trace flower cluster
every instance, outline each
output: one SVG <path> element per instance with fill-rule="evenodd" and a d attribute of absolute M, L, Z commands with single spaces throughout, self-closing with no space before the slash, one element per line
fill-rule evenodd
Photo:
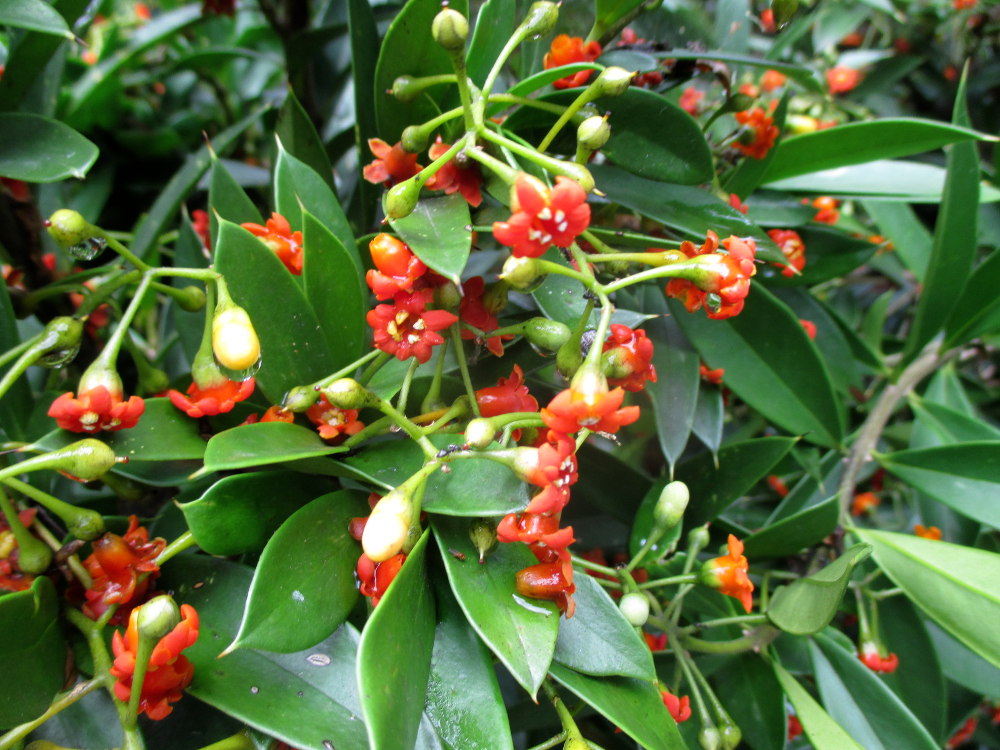
<path fill-rule="evenodd" d="M 763 108 L 757 107 L 750 110 L 735 113 L 735 118 L 745 129 L 738 139 L 733 143 L 733 147 L 754 159 L 764 159 L 780 133 L 778 127 L 774 125 L 772 116 L 768 115 Z"/>
<path fill-rule="evenodd" d="M 577 183 L 565 177 L 557 177 L 555 186 L 551 190 L 535 177 L 522 173 L 516 178 L 512 192 L 511 207 L 512 215 L 506 222 L 495 222 L 493 226 L 494 236 L 498 242 L 512 248 L 512 254 L 516 257 L 541 257 L 552 245 L 566 249 L 589 225 L 591 214 L 584 189 Z"/>
<path fill-rule="evenodd" d="M 748 576 L 748 560 L 743 554 L 744 544 L 730 533 L 727 544 L 728 554 L 708 560 L 703 565 L 699 573 L 699 583 L 717 589 L 721 593 L 738 599 L 748 614 L 752 607 L 752 594 L 754 587 Z"/>
<path fill-rule="evenodd" d="M 128 528 L 123 537 L 109 531 L 92 543 L 92 552 L 82 563 L 93 581 L 85 593 L 86 602 L 82 605 L 82 612 L 95 621 L 100 618 L 110 605 L 117 604 L 118 608 L 111 620 L 112 625 L 123 623 L 133 609 L 149 597 L 153 581 L 159 576 L 159 568 L 155 560 L 167 545 L 163 538 L 149 539 L 149 530 L 139 525 L 137 516 L 131 515 Z"/>
<path fill-rule="evenodd" d="M 199 630 L 199 618 L 194 608 L 184 603 L 180 608 L 182 619 L 174 628 L 157 643 L 152 652 L 141 688 L 139 711 L 153 720 L 161 720 L 172 712 L 171 704 L 181 699 L 183 690 L 191 683 L 195 667 L 181 652 L 196 642 Z M 117 631 L 113 634 L 112 649 L 115 658 L 110 673 L 115 678 L 114 691 L 119 700 L 129 702 L 132 690 L 139 642 L 138 619 L 141 608 L 132 610 L 124 637 Z"/>
<path fill-rule="evenodd" d="M 376 158 L 362 169 L 365 181 L 390 187 L 417 175 L 424 167 L 417 162 L 418 154 L 406 151 L 399 142 L 392 146 L 376 138 L 368 141 L 369 147 Z M 478 165 L 460 153 L 440 166 L 436 172 L 427 179 L 425 187 L 432 191 L 441 191 L 448 195 L 458 192 L 471 207 L 478 207 L 482 201 L 482 174 Z M 442 158 L 451 147 L 438 136 L 427 152 L 432 162 Z"/>
<path fill-rule="evenodd" d="M 770 229 L 767 234 L 776 243 L 786 259 L 787 265 L 782 266 L 782 275 L 788 277 L 794 276 L 802 271 L 806 263 L 805 252 L 805 245 L 800 235 L 793 230 L 785 229 Z M 782 264 L 773 264 L 780 267 Z"/>
<path fill-rule="evenodd" d="M 656 370 L 652 363 L 653 351 L 653 343 L 640 328 L 635 330 L 621 324 L 611 324 L 609 337 L 603 347 L 603 359 L 608 377 L 608 383 L 612 386 L 621 386 L 625 391 L 637 392 L 643 390 L 647 380 L 655 383 L 657 379 Z"/>
<path fill-rule="evenodd" d="M 275 211 L 263 226 L 251 222 L 240 224 L 243 228 L 248 230 L 270 248 L 293 275 L 301 275 L 303 270 L 302 231 L 292 231 L 287 219 Z"/>
<path fill-rule="evenodd" d="M 704 307 L 709 317 L 715 319 L 729 318 L 741 312 L 750 287 L 750 278 L 756 274 L 755 259 L 756 243 L 750 238 L 742 239 L 732 235 L 721 243 L 726 254 L 720 253 L 718 236 L 709 229 L 704 244 L 699 248 L 689 241 L 683 242 L 679 250 L 691 259 L 698 259 L 700 265 L 698 278 L 692 280 L 679 278 L 671 279 L 666 286 L 666 294 L 681 301 L 689 312 L 694 312 Z M 718 304 L 707 295 L 716 295 Z"/>
<path fill-rule="evenodd" d="M 198 418 L 226 413 L 232 410 L 237 402 L 244 401 L 254 392 L 255 381 L 253 377 L 240 381 L 232 381 L 224 377 L 216 383 L 200 387 L 194 381 L 187 389 L 185 395 L 176 390 L 170 389 L 167 394 L 172 404 L 192 418 Z"/>
<path fill-rule="evenodd" d="M 53 402 L 48 411 L 48 415 L 55 418 L 59 427 L 69 431 L 81 433 L 94 433 L 102 431 L 115 431 L 134 427 L 145 410 L 145 402 L 138 396 L 132 396 L 124 401 L 122 390 L 110 390 L 104 385 L 98 385 L 87 390 L 82 390 L 76 398 L 72 392 L 64 393 Z"/>
<path fill-rule="evenodd" d="M 542 59 L 545 70 L 575 63 L 589 63 L 597 59 L 602 53 L 602 46 L 596 41 L 585 42 L 579 37 L 571 37 L 566 34 L 560 34 L 553 39 L 550 50 Z M 557 89 L 572 88 L 582 86 L 590 79 L 593 70 L 584 70 L 553 82 L 553 87 Z"/>

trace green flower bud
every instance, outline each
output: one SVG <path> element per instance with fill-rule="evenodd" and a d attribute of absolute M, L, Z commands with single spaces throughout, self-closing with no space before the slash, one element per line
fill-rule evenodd
<path fill-rule="evenodd" d="M 105 533 L 105 525 L 104 520 L 100 513 L 91 509 L 75 508 L 76 513 L 71 514 L 64 512 L 58 514 L 67 525 L 68 531 L 77 538 L 86 541 L 90 541 L 96 539 Z"/>
<path fill-rule="evenodd" d="M 485 449 L 492 443 L 496 431 L 491 420 L 484 418 L 477 418 L 470 421 L 466 428 L 465 434 L 466 442 L 471 448 L 479 450 Z"/>
<path fill-rule="evenodd" d="M 699 551 L 706 547 L 710 540 L 710 535 L 706 526 L 699 526 L 692 529 L 689 533 L 687 538 L 689 555 L 697 555 Z"/>
<path fill-rule="evenodd" d="M 525 322 L 523 329 L 525 338 L 533 345 L 549 351 L 557 351 L 568 342 L 572 335 L 570 328 L 564 323 L 543 317 L 535 317 Z"/>
<path fill-rule="evenodd" d="M 40 540 L 31 534 L 21 521 L 19 517 L 9 500 L 4 495 L 2 502 L 6 512 L 1 517 L 6 517 L 11 534 L 16 542 L 18 550 L 18 568 L 24 572 L 34 575 L 39 575 L 45 572 L 51 563 L 53 555 L 52 550 Z"/>
<path fill-rule="evenodd" d="M 434 289 L 434 300 L 436 307 L 455 313 L 459 310 L 461 304 L 462 296 L 458 288 L 454 283 L 449 281 Z"/>
<path fill-rule="evenodd" d="M 498 542 L 495 525 L 485 520 L 478 520 L 471 525 L 469 529 L 469 537 L 479 554 L 479 563 L 483 564 L 487 555 L 496 547 Z"/>
<path fill-rule="evenodd" d="M 558 4 L 545 0 L 533 3 L 530 7 L 527 15 L 520 25 L 520 29 L 525 35 L 537 37 L 544 36 L 553 30 L 558 19 Z"/>
<path fill-rule="evenodd" d="M 161 369 L 148 365 L 140 367 L 139 382 L 139 388 L 142 393 L 147 395 L 163 393 L 170 388 L 170 379 L 166 372 Z"/>
<path fill-rule="evenodd" d="M 188 312 L 197 312 L 204 308 L 206 301 L 206 296 L 204 291 L 200 286 L 190 285 L 179 290 L 173 297 L 181 309 Z"/>
<path fill-rule="evenodd" d="M 677 525 L 681 520 L 691 497 L 686 483 L 679 481 L 674 481 L 667 484 L 662 491 L 654 508 L 653 516 L 654 530 L 658 530 L 661 534 Z"/>
<path fill-rule="evenodd" d="M 80 213 L 69 209 L 60 209 L 53 213 L 45 225 L 51 237 L 62 247 L 67 249 L 88 241 L 92 238 L 100 236 L 99 230 L 84 219 Z"/>
<path fill-rule="evenodd" d="M 616 66 L 609 66 L 602 71 L 594 82 L 591 87 L 598 97 L 609 96 L 618 96 L 622 94 L 627 90 L 634 75 L 634 73 L 628 71 L 623 68 Z"/>
<path fill-rule="evenodd" d="M 583 360 L 583 354 L 581 350 L 581 335 L 572 334 L 560 348 L 556 351 L 556 363 L 557 369 L 561 375 L 566 378 L 574 378 Z"/>
<path fill-rule="evenodd" d="M 67 316 L 61 316 L 53 319 L 46 325 L 43 336 L 36 346 L 45 352 L 36 363 L 48 367 L 59 367 L 71 361 L 79 351 L 84 326 L 83 321 Z"/>
<path fill-rule="evenodd" d="M 245 309 L 235 304 L 217 306 L 212 323 L 212 339 L 213 353 L 220 364 L 231 370 L 244 370 L 254 365 L 260 357 L 260 346 L 258 338 L 249 316 Z"/>
<path fill-rule="evenodd" d="M 419 199 L 420 185 L 412 178 L 399 183 L 388 190 L 383 199 L 383 208 L 387 218 L 391 220 L 405 217 L 412 213 L 416 206 Z"/>
<path fill-rule="evenodd" d="M 730 722 L 724 725 L 722 729 L 722 746 L 724 750 L 735 750 L 739 746 L 742 739 L 742 733 L 738 726 Z"/>
<path fill-rule="evenodd" d="M 592 192 L 595 186 L 595 181 L 589 170 L 583 165 L 567 161 L 557 161 L 546 166 L 552 173 L 570 178 L 575 181 L 587 192 Z"/>
<path fill-rule="evenodd" d="M 284 409 L 297 413 L 304 412 L 318 401 L 321 392 L 311 385 L 305 386 L 297 386 L 291 389 L 285 396 L 282 405 Z"/>
<path fill-rule="evenodd" d="M 427 148 L 429 137 L 427 132 L 421 126 L 411 125 L 404 129 L 401 135 L 400 144 L 403 149 L 410 153 L 418 153 Z"/>
<path fill-rule="evenodd" d="M 165 594 L 154 597 L 140 607 L 137 618 L 137 630 L 140 637 L 148 639 L 155 643 L 168 634 L 180 623 L 181 619 L 179 608 L 171 596 Z"/>
<path fill-rule="evenodd" d="M 432 36 L 439 45 L 450 52 L 464 49 L 469 31 L 468 20 L 459 12 L 450 8 L 444 8 L 434 18 L 432 24 Z"/>
<path fill-rule="evenodd" d="M 646 595 L 636 591 L 624 594 L 619 604 L 619 609 L 629 623 L 636 627 L 642 627 L 648 619 L 650 610 L 649 600 Z"/>
<path fill-rule="evenodd" d="M 611 130 L 606 118 L 599 116 L 593 116 L 583 121 L 577 129 L 577 140 L 580 145 L 592 151 L 598 150 L 604 146 L 610 138 Z"/>
<path fill-rule="evenodd" d="M 396 98 L 403 102 L 413 101 L 426 88 L 410 75 L 403 75 L 395 79 L 389 93 Z M 418 151 L 423 149 L 417 149 Z"/>
<path fill-rule="evenodd" d="M 37 457 L 56 461 L 50 468 L 65 472 L 83 481 L 93 481 L 111 469 L 117 461 L 114 451 L 106 444 L 94 438 L 87 438 L 71 444 L 62 449 Z"/>
<path fill-rule="evenodd" d="M 495 315 L 503 311 L 507 307 L 509 286 L 505 281 L 501 280 L 496 283 L 490 284 L 486 286 L 482 299 L 483 306 L 490 314 Z"/>
<path fill-rule="evenodd" d="M 370 394 L 362 385 L 352 378 L 342 378 L 335 381 L 323 391 L 330 403 L 341 409 L 359 409 L 368 405 L 370 400 Z"/>
<path fill-rule="evenodd" d="M 504 263 L 500 278 L 515 290 L 527 293 L 534 290 L 544 281 L 545 275 L 541 271 L 539 264 L 535 258 L 510 256 Z"/>
<path fill-rule="evenodd" d="M 722 750 L 722 739 L 719 730 L 714 726 L 703 726 L 698 735 L 698 741 L 703 750 Z"/>

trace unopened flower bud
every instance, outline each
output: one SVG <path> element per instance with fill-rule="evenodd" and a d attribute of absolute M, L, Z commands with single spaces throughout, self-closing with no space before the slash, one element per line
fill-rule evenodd
<path fill-rule="evenodd" d="M 573 378 L 576 374 L 583 360 L 583 356 L 580 345 L 582 337 L 572 334 L 556 352 L 556 363 L 557 369 L 562 376 L 566 378 Z"/>
<path fill-rule="evenodd" d="M 170 386 L 170 379 L 166 372 L 161 369 L 153 367 L 148 364 L 140 369 L 139 380 L 139 387 L 141 392 L 145 394 L 159 394 L 168 390 Z"/>
<path fill-rule="evenodd" d="M 282 407 L 287 410 L 297 413 L 305 412 L 310 407 L 316 403 L 320 395 L 320 391 L 310 385 L 293 387 L 285 396 L 282 403 Z"/>
<path fill-rule="evenodd" d="M 46 326 L 42 337 L 37 344 L 38 350 L 45 351 L 36 363 L 48 367 L 58 367 L 67 363 L 75 357 L 79 350 L 84 328 L 83 321 L 67 316 L 60 316 L 51 320 Z"/>
<path fill-rule="evenodd" d="M 595 116 L 584 120 L 577 129 L 577 140 L 580 145 L 592 151 L 598 150 L 604 146 L 610 138 L 611 130 L 606 118 L 599 116 Z"/>
<path fill-rule="evenodd" d="M 206 301 L 206 296 L 204 291 L 200 286 L 190 285 L 179 290 L 173 297 L 181 309 L 188 312 L 196 312 L 204 308 Z"/>
<path fill-rule="evenodd" d="M 706 526 L 699 526 L 692 529 L 689 533 L 687 539 L 689 555 L 696 555 L 698 552 L 706 547 L 710 540 L 710 535 Z"/>
<path fill-rule="evenodd" d="M 723 750 L 735 750 L 739 746 L 742 739 L 742 733 L 738 726 L 730 722 L 724 725 L 721 730 Z"/>
<path fill-rule="evenodd" d="M 439 45 L 445 49 L 450 51 L 463 50 L 468 36 L 469 30 L 468 20 L 459 12 L 450 8 L 444 8 L 434 18 L 432 24 L 432 36 Z"/>
<path fill-rule="evenodd" d="M 111 469 L 116 464 L 117 460 L 113 450 L 106 444 L 94 438 L 87 438 L 71 444 L 57 451 L 46 454 L 44 457 L 57 462 L 51 468 L 67 473 L 83 481 L 92 481 L 98 478 Z"/>
<path fill-rule="evenodd" d="M 171 596 L 164 594 L 152 598 L 140 607 L 137 618 L 137 630 L 140 637 L 146 638 L 155 643 L 172 631 L 181 620 L 179 608 Z"/>
<path fill-rule="evenodd" d="M 523 329 L 525 338 L 533 345 L 549 351 L 557 351 L 568 342 L 572 335 L 570 328 L 564 323 L 543 317 L 535 317 L 525 323 Z"/>
<path fill-rule="evenodd" d="M 642 627 L 648 619 L 650 610 L 649 601 L 646 595 L 636 591 L 624 594 L 619 604 L 619 609 L 629 623 L 636 627 Z"/>
<path fill-rule="evenodd" d="M 359 409 L 368 405 L 370 394 L 362 385 L 352 378 L 342 378 L 335 381 L 323 391 L 330 403 L 340 409 Z"/>
<path fill-rule="evenodd" d="M 449 281 L 434 289 L 434 301 L 437 308 L 446 310 L 454 313 L 458 311 L 463 297 L 454 283 Z"/>
<path fill-rule="evenodd" d="M 402 485 L 380 499 L 367 520 L 362 536 L 362 544 L 365 554 L 374 562 L 382 562 L 403 551 L 408 538 L 413 520 L 413 503 L 411 495 L 412 489 Z"/>
<path fill-rule="evenodd" d="M 537 37 L 544 36 L 552 31 L 558 19 L 558 4 L 544 0 L 531 4 L 527 15 L 520 25 L 520 29 L 527 35 Z"/>
<path fill-rule="evenodd" d="M 412 178 L 399 183 L 388 190 L 383 198 L 383 207 L 386 217 L 391 220 L 405 217 L 411 214 L 415 208 L 419 199 L 420 185 Z"/>
<path fill-rule="evenodd" d="M 519 257 L 511 256 L 504 262 L 500 278 L 516 291 L 529 292 L 541 284 L 545 277 L 541 272 L 540 267 L 536 259 L 528 257 Z"/>
<path fill-rule="evenodd" d="M 690 494 L 687 485 L 681 481 L 674 481 L 667 484 L 662 491 L 654 508 L 653 517 L 654 531 L 658 530 L 663 533 L 677 525 L 681 520 L 688 504 L 690 499 Z"/>
<path fill-rule="evenodd" d="M 220 364 L 232 370 L 244 370 L 255 364 L 260 356 L 260 343 L 249 316 L 243 308 L 236 305 L 220 306 L 216 310 L 213 320 L 212 342 L 214 355 Z"/>
<path fill-rule="evenodd" d="M 484 418 L 477 418 L 470 421 L 466 428 L 465 435 L 466 441 L 471 448 L 479 450 L 487 448 L 493 441 L 495 433 L 495 429 L 491 420 Z"/>
<path fill-rule="evenodd" d="M 698 734 L 698 741 L 703 750 L 722 750 L 722 739 L 719 730 L 714 726 L 703 726 Z"/>
<path fill-rule="evenodd" d="M 608 96 L 618 96 L 624 93 L 628 89 L 634 74 L 618 66 L 609 66 L 602 71 L 592 85 L 593 90 L 599 97 Z"/>
<path fill-rule="evenodd" d="M 487 555 L 496 547 L 498 542 L 495 525 L 485 520 L 478 520 L 471 525 L 469 529 L 469 537 L 479 554 L 479 563 L 483 564 Z"/>
<path fill-rule="evenodd" d="M 412 76 L 406 75 L 402 75 L 395 79 L 389 93 L 402 102 L 408 102 L 413 100 L 425 89 Z"/>
<path fill-rule="evenodd" d="M 404 151 L 411 153 L 420 153 L 426 148 L 429 140 L 427 132 L 422 127 L 414 125 L 410 125 L 403 130 L 400 140 L 400 144 Z"/>
<path fill-rule="evenodd" d="M 90 541 L 96 539 L 104 534 L 106 529 L 103 517 L 96 510 L 74 507 L 75 513 L 71 514 L 64 512 L 58 514 L 67 526 L 68 531 L 76 538 L 86 541 Z"/>
<path fill-rule="evenodd" d="M 51 237 L 62 247 L 67 249 L 81 244 L 100 234 L 99 230 L 88 222 L 79 212 L 68 209 L 60 209 L 52 214 L 46 223 L 46 227 Z"/>
<path fill-rule="evenodd" d="M 39 575 L 45 572 L 51 564 L 53 554 L 51 549 L 40 540 L 31 534 L 21 522 L 19 516 L 13 512 L 7 519 L 10 530 L 17 543 L 18 555 L 18 568 L 23 572 L 34 575 Z M 4 518 L 5 514 L 0 514 L 0 521 Z"/>
<path fill-rule="evenodd" d="M 595 181 L 589 170 L 583 165 L 568 161 L 563 162 L 561 161 L 555 164 L 549 165 L 549 169 L 555 174 L 567 177 L 575 181 L 587 192 L 591 192 L 595 186 Z"/>
<path fill-rule="evenodd" d="M 806 115 L 789 115 L 786 119 L 786 123 L 790 132 L 794 134 L 803 134 L 815 132 L 820 127 L 817 118 Z"/>
<path fill-rule="evenodd" d="M 496 315 L 504 310 L 507 306 L 508 298 L 509 284 L 502 280 L 495 283 L 487 285 L 482 297 L 482 302 L 485 309 L 492 315 Z"/>

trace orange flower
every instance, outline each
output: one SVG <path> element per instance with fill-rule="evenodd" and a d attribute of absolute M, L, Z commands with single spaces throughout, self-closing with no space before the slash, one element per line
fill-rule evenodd
<path fill-rule="evenodd" d="M 602 51 L 601 45 L 595 41 L 584 43 L 581 37 L 571 37 L 565 34 L 559 34 L 552 42 L 549 52 L 544 56 L 543 63 L 545 70 L 574 63 L 583 63 L 595 61 Z M 589 79 L 593 70 L 584 70 L 553 82 L 553 86 L 558 89 L 578 87 L 584 85 Z"/>
<path fill-rule="evenodd" d="M 161 720 L 172 712 L 171 704 L 181 699 L 183 690 L 191 683 L 195 666 L 180 652 L 195 643 L 198 637 L 199 619 L 195 608 L 185 604 L 180 607 L 182 619 L 153 649 L 141 689 L 139 710 L 153 720 Z M 138 648 L 138 617 L 141 607 L 132 611 L 124 638 L 119 631 L 115 631 L 112 641 L 112 648 L 115 658 L 109 673 L 117 679 L 113 690 L 120 701 L 128 702 L 130 698 Z"/>
<path fill-rule="evenodd" d="M 807 335 L 811 340 L 815 340 L 817 332 L 816 325 L 811 321 L 804 319 L 800 319 L 799 321 L 805 331 Z"/>
<path fill-rule="evenodd" d="M 356 434 L 364 428 L 364 423 L 358 420 L 358 410 L 352 409 L 345 410 L 337 408 L 330 403 L 325 395 L 321 395 L 319 399 L 306 411 L 306 415 L 317 427 L 319 435 L 325 440 L 331 440 Z"/>
<path fill-rule="evenodd" d="M 591 214 L 590 207 L 586 202 L 586 191 L 576 182 L 564 177 L 557 177 L 555 187 L 550 189 L 538 179 L 522 172 L 516 178 L 511 205 L 512 216 L 505 222 L 494 222 L 493 233 L 498 242 L 512 248 L 512 254 L 516 257 L 540 257 L 553 245 L 566 248 L 589 226 Z"/>
<path fill-rule="evenodd" d="M 516 574 L 516 591 L 526 597 L 545 599 L 555 602 L 567 619 L 573 616 L 575 609 L 575 603 L 571 597 L 575 590 L 572 566 L 569 553 L 565 551 L 565 559 L 556 562 L 542 563 L 523 569 Z"/>
<path fill-rule="evenodd" d="M 770 69 L 763 74 L 761 81 L 761 86 L 763 90 L 770 93 L 786 84 L 788 78 L 783 74 L 776 70 Z"/>
<path fill-rule="evenodd" d="M 679 106 L 685 111 L 692 116 L 697 116 L 700 108 L 700 103 L 706 94 L 692 86 L 687 86 L 682 93 L 679 102 Z"/>
<path fill-rule="evenodd" d="M 704 562 L 699 574 L 699 582 L 739 600 L 748 614 L 752 607 L 752 594 L 754 587 L 748 576 L 748 560 L 743 554 L 744 544 L 731 533 L 728 537 L 728 554 Z"/>
<path fill-rule="evenodd" d="M 766 480 L 768 485 L 778 496 L 783 498 L 788 495 L 789 489 L 782 479 L 776 475 L 767 475 Z"/>
<path fill-rule="evenodd" d="M 515 364 L 510 376 L 506 378 L 499 378 L 497 385 L 476 390 L 476 400 L 482 417 L 492 417 L 517 412 L 538 412 L 538 401 L 531 396 L 524 382 L 523 372 L 519 365 Z"/>
<path fill-rule="evenodd" d="M 422 364 L 430 359 L 433 346 L 443 343 L 444 339 L 438 332 L 458 321 L 457 316 L 445 310 L 427 310 L 426 305 L 433 300 L 433 289 L 422 289 L 409 294 L 401 293 L 396 296 L 392 305 L 382 303 L 367 313 L 367 321 L 373 329 L 375 346 L 385 352 L 393 355 L 401 361 L 413 356 Z"/>
<path fill-rule="evenodd" d="M 481 187 L 482 179 L 478 164 L 463 156 L 465 163 L 459 163 L 459 159 L 453 158 L 444 164 L 426 183 L 426 187 L 431 190 L 443 190 L 447 195 L 458 191 L 470 206 L 477 207 L 482 203 Z M 451 148 L 449 144 L 443 143 L 439 135 L 436 141 L 429 149 L 429 156 L 433 161 L 439 158 Z"/>
<path fill-rule="evenodd" d="M 805 252 L 806 248 L 800 235 L 793 230 L 785 229 L 770 229 L 767 234 L 777 244 L 787 260 L 787 265 L 783 266 L 782 275 L 791 278 L 801 272 L 806 263 Z M 779 266 L 782 264 L 773 264 Z"/>
<path fill-rule="evenodd" d="M 301 231 L 292 232 L 288 219 L 273 211 L 271 218 L 267 220 L 265 226 L 249 222 L 240 225 L 255 235 L 271 249 L 293 275 L 301 275 L 303 266 L 302 239 Z"/>
<path fill-rule="evenodd" d="M 914 528 L 914 533 L 920 537 L 931 540 L 940 540 L 942 537 L 942 532 L 940 528 L 935 526 L 926 527 L 921 524 L 916 524 Z"/>
<path fill-rule="evenodd" d="M 376 269 L 367 270 L 366 282 L 380 301 L 389 299 L 399 292 L 412 292 L 427 270 L 425 264 L 400 240 L 386 233 L 380 233 L 373 238 L 369 244 L 369 250 Z"/>
<path fill-rule="evenodd" d="M 729 196 L 729 203 L 731 207 L 745 215 L 748 213 L 748 206 L 742 202 L 737 194 L 731 193 Z"/>
<path fill-rule="evenodd" d="M 803 728 L 801 722 L 797 716 L 793 714 L 788 715 L 787 738 L 789 742 L 800 736 L 803 732 Z"/>
<path fill-rule="evenodd" d="M 664 704 L 676 723 L 680 723 L 689 719 L 692 713 L 689 696 L 678 697 L 666 690 L 661 690 L 661 694 Z"/>
<path fill-rule="evenodd" d="M 149 541 L 149 530 L 139 525 L 137 516 L 130 515 L 128 531 L 122 536 L 109 532 L 92 543 L 93 552 L 82 563 L 92 579 L 92 584 L 85 593 L 86 601 L 82 608 L 83 614 L 96 621 L 112 603 L 120 605 L 110 622 L 115 625 L 124 622 L 132 608 L 146 599 L 153 581 L 159 574 L 159 567 L 154 561 L 166 546 L 166 541 L 160 537 Z M 148 574 L 141 582 L 138 577 L 143 573 Z"/>
<path fill-rule="evenodd" d="M 812 206 L 817 209 L 817 213 L 813 218 L 813 220 L 821 223 L 834 224 L 838 221 L 840 214 L 838 209 L 839 203 L 837 200 L 829 196 L 819 196 L 812 201 Z M 808 199 L 803 199 L 803 203 L 809 205 Z"/>
<path fill-rule="evenodd" d="M 652 360 L 654 347 L 651 339 L 647 337 L 645 331 L 641 329 L 634 330 L 622 324 L 611 324 L 609 338 L 604 344 L 603 351 L 604 362 L 611 367 L 608 379 L 609 386 L 622 386 L 626 391 L 637 392 L 643 390 L 647 380 L 655 383 L 658 379 Z"/>
<path fill-rule="evenodd" d="M 382 183 L 388 187 L 404 181 L 417 174 L 423 168 L 417 162 L 418 155 L 407 152 L 402 148 L 399 142 L 392 146 L 377 137 L 368 140 L 368 146 L 377 159 L 363 167 L 363 176 L 366 181 L 375 184 Z"/>
<path fill-rule="evenodd" d="M 570 387 L 557 394 L 547 406 L 541 410 L 541 418 L 551 430 L 566 435 L 585 428 L 596 432 L 615 433 L 623 426 L 633 423 L 639 418 L 639 406 L 621 407 L 625 394 L 621 386 L 609 391 L 607 380 L 603 375 L 588 373 L 587 378 L 575 378 Z"/>
<path fill-rule="evenodd" d="M 864 641 L 861 646 L 858 657 L 871 671 L 889 674 L 893 672 L 897 669 L 899 660 L 896 654 L 891 653 L 886 657 L 881 656 L 879 647 L 874 641 Z"/>
<path fill-rule="evenodd" d="M 207 250 L 211 251 L 210 224 L 210 219 L 209 215 L 205 210 L 199 209 L 194 209 L 191 213 L 192 228 L 202 241 L 203 247 Z"/>
<path fill-rule="evenodd" d="M 699 365 L 699 376 L 706 382 L 721 387 L 725 371 L 724 368 L 710 369 L 703 361 Z"/>
<path fill-rule="evenodd" d="M 975 8 L 978 3 L 978 0 L 952 0 L 952 5 L 955 10 L 963 10 Z"/>
<path fill-rule="evenodd" d="M 835 95 L 848 92 L 855 88 L 862 78 L 861 73 L 855 69 L 843 66 L 837 66 L 826 71 L 826 78 L 828 89 L 831 95 Z"/>
<path fill-rule="evenodd" d="M 967 718 L 963 724 L 948 740 L 946 746 L 949 750 L 954 750 L 969 741 L 973 736 L 978 725 L 978 717 L 973 715 Z"/>
<path fill-rule="evenodd" d="M 193 418 L 215 415 L 231 411 L 237 402 L 247 399 L 254 392 L 255 382 L 252 377 L 242 381 L 233 381 L 225 379 L 214 385 L 200 389 L 194 382 L 187 389 L 187 397 L 176 390 L 170 390 L 167 394 L 174 406 Z"/>
<path fill-rule="evenodd" d="M 480 276 L 476 276 L 467 280 L 463 285 L 464 292 L 459 311 L 459 318 L 464 322 L 485 333 L 489 333 L 499 328 L 499 323 L 495 315 L 488 309 L 484 300 L 485 284 L 484 279 Z M 494 355 L 499 357 L 504 355 L 503 340 L 514 339 L 512 334 L 500 336 L 488 336 L 485 340 L 486 347 Z M 474 332 L 463 327 L 461 331 L 461 338 L 465 339 L 483 341 Z"/>
<path fill-rule="evenodd" d="M 855 495 L 852 503 L 851 512 L 852 516 L 860 516 L 872 509 L 880 505 L 880 500 L 876 494 L 872 492 L 863 492 Z"/>
<path fill-rule="evenodd" d="M 373 607 L 377 606 L 401 568 L 406 558 L 405 554 L 399 553 L 382 562 L 375 563 L 362 552 L 357 564 L 356 569 L 361 594 L 371 599 Z"/>
<path fill-rule="evenodd" d="M 81 433 L 95 433 L 101 431 L 115 431 L 134 427 L 145 410 L 145 402 L 138 396 L 133 396 L 123 401 L 122 390 L 109 390 L 105 385 L 99 385 L 80 393 L 76 399 L 71 392 L 64 393 L 52 403 L 47 415 L 55 418 L 59 427 L 69 431 Z"/>
<path fill-rule="evenodd" d="M 735 117 L 738 123 L 746 128 L 739 138 L 733 142 L 733 147 L 754 159 L 764 159 L 781 131 L 773 123 L 773 117 L 767 115 L 764 109 L 760 107 L 756 107 L 751 110 L 736 113 Z"/>

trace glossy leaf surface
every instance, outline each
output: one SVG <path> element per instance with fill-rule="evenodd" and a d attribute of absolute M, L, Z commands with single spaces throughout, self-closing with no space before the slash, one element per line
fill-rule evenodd
<path fill-rule="evenodd" d="M 837 497 L 831 497 L 823 502 L 777 522 L 745 539 L 745 553 L 749 558 L 784 557 L 794 554 L 823 540 L 836 528 L 839 518 L 839 501 Z"/>
<path fill-rule="evenodd" d="M 402 218 L 392 219 L 390 223 L 399 236 L 426 265 L 459 285 L 460 275 L 469 257 L 472 235 L 468 228 L 470 221 L 469 206 L 459 192 L 448 195 L 422 200 L 411 214 Z"/>
<path fill-rule="evenodd" d="M 73 129 L 61 122 L 30 113 L 8 113 L 0 113 L 0 130 L 4 135 L 0 142 L 0 176 L 35 183 L 51 183 L 71 177 L 82 179 L 97 159 L 99 151 L 96 145 Z"/>
<path fill-rule="evenodd" d="M 783 667 L 776 662 L 772 664 L 776 675 L 802 724 L 805 734 L 817 750 L 864 750 L 823 708 Z"/>
<path fill-rule="evenodd" d="M 344 452 L 345 448 L 327 445 L 315 432 L 298 425 L 280 422 L 268 422 L 239 426 L 217 434 L 210 439 L 204 455 L 204 467 L 200 473 L 265 465 Z"/>

